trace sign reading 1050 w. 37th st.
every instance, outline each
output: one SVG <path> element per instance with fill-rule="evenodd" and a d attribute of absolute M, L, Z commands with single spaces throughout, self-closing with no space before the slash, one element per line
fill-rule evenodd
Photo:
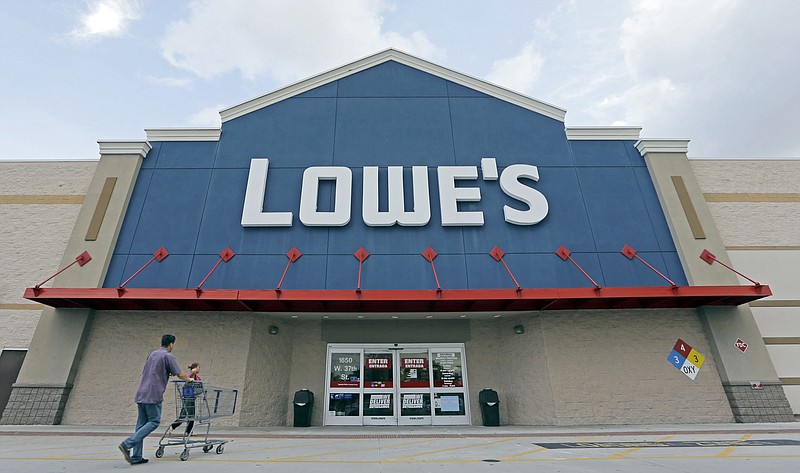
<path fill-rule="evenodd" d="M 694 380 L 703 364 L 706 357 L 702 355 L 690 345 L 679 338 L 668 357 L 668 361 L 680 371 L 693 380 Z"/>

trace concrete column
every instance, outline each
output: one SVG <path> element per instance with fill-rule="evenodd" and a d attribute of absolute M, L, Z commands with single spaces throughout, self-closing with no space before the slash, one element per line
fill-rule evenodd
<path fill-rule="evenodd" d="M 725 247 L 687 157 L 688 140 L 641 140 L 635 145 L 645 160 L 657 193 L 688 281 L 692 285 L 740 285 L 739 277 L 719 264 L 709 265 L 698 257 L 705 248 L 726 264 L 731 265 Z M 737 422 L 762 422 L 793 421 L 793 415 L 748 304 L 736 307 L 703 307 L 698 309 L 727 395 Z M 749 345 L 745 354 L 735 347 L 736 338 L 743 338 Z M 760 381 L 765 388 L 753 390 L 749 381 Z"/>
<path fill-rule="evenodd" d="M 52 287 L 93 288 L 102 286 L 141 164 L 151 147 L 146 141 L 100 141 L 100 159 L 61 262 L 60 269 L 72 263 L 79 254 L 87 250 L 93 259 L 81 267 L 75 265 L 54 279 Z M 35 331 L 27 354 L 0 423 L 7 424 L 59 424 L 73 383 L 93 314 L 91 309 L 48 309 L 43 311 Z"/>

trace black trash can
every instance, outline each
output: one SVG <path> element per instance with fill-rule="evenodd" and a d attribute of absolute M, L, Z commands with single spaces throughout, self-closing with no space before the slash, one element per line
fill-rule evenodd
<path fill-rule="evenodd" d="M 482 420 L 484 426 L 499 426 L 499 398 L 497 392 L 491 389 L 482 389 L 479 394 L 479 400 L 481 411 Z"/>
<path fill-rule="evenodd" d="M 301 389 L 294 394 L 293 407 L 294 405 L 294 427 L 309 427 L 311 423 L 311 418 L 314 401 L 314 397 L 313 393 L 307 389 Z"/>

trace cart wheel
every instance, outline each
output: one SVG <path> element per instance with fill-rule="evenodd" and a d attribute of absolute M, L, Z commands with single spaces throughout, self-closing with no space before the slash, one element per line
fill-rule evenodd
<path fill-rule="evenodd" d="M 189 449 L 187 448 L 182 451 L 180 455 L 180 459 L 181 461 L 185 461 L 188 460 L 189 454 Z"/>
<path fill-rule="evenodd" d="M 164 447 L 160 447 L 156 450 L 155 454 L 156 458 L 162 458 L 164 454 Z"/>
<path fill-rule="evenodd" d="M 204 453 L 208 453 L 213 447 L 213 445 L 206 445 L 208 446 L 204 446 L 202 449 Z"/>
<path fill-rule="evenodd" d="M 224 450 L 224 444 L 221 444 L 217 446 L 216 451 L 217 454 L 222 454 Z"/>

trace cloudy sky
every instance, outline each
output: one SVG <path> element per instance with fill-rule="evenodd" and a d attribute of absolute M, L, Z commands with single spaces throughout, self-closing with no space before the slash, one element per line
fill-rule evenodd
<path fill-rule="evenodd" d="M 5 113 L 0 117 L 0 159 L 97 159 L 97 139 L 144 139 L 144 128 L 220 126 L 218 111 L 387 48 L 392 47 L 471 76 L 501 85 L 567 110 L 566 126 L 642 125 L 642 138 L 690 138 L 689 157 L 800 157 L 800 85 L 800 2 L 793 0 L 499 0 L 491 2 L 467 0 L 205 0 L 183 1 L 141 0 L 32 0 L 2 3 L 0 21 L 1 63 L 0 96 Z"/>

